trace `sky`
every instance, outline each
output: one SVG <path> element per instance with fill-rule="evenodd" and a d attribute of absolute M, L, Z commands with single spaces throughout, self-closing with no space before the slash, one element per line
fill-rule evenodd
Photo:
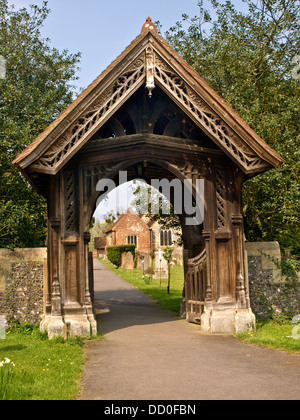
<path fill-rule="evenodd" d="M 82 52 L 80 67 L 81 71 L 76 75 L 80 78 L 74 84 L 78 89 L 85 88 L 122 52 L 141 31 L 142 26 L 149 15 L 154 22 L 159 20 L 162 27 L 162 34 L 181 20 L 183 12 L 191 17 L 199 14 L 198 0 L 98 0 L 48 0 L 48 7 L 51 12 L 45 22 L 42 31 L 42 36 L 51 40 L 50 46 L 54 47 L 61 51 L 67 49 L 72 53 Z M 112 210 L 125 210 L 130 203 L 132 196 L 132 188 L 128 188 L 128 185 L 123 185 L 109 194 L 109 199 L 98 206 L 94 217 L 102 221 L 105 214 Z M 28 8 L 30 4 L 43 5 L 43 0 L 8 0 L 9 5 L 14 4 L 16 9 L 23 7 Z M 236 7 L 243 8 L 243 0 L 232 0 Z M 204 0 L 204 7 L 209 9 L 209 0 Z"/>
<path fill-rule="evenodd" d="M 75 84 L 82 88 L 86 87 L 120 54 L 141 31 L 141 28 L 149 15 L 155 21 L 160 21 L 163 27 L 163 31 L 167 30 L 182 18 L 183 12 L 193 16 L 198 14 L 197 0 L 117 0 L 48 0 L 48 8 L 52 11 L 45 22 L 42 35 L 51 39 L 51 45 L 60 50 L 67 49 L 72 53 L 82 52 L 81 70 L 78 74 L 79 79 Z M 9 0 L 9 4 L 14 4 L 16 8 L 27 7 L 31 4 L 42 5 L 43 0 Z"/>

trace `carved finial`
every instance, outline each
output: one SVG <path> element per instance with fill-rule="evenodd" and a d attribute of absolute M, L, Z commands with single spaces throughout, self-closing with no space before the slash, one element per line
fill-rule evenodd
<path fill-rule="evenodd" d="M 155 58 L 153 48 L 149 45 L 146 49 L 146 88 L 148 89 L 150 99 L 152 96 L 152 92 L 155 87 L 154 72 L 154 64 Z"/>
<path fill-rule="evenodd" d="M 151 18 L 149 17 L 148 17 L 142 28 L 142 32 L 148 30 L 146 31 L 150 31 L 157 32 L 157 29 L 154 23 L 153 23 Z"/>

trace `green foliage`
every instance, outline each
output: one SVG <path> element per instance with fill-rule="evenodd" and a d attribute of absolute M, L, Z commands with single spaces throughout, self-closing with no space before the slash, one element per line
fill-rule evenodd
<path fill-rule="evenodd" d="M 164 251 L 163 256 L 165 260 L 169 263 L 170 263 L 174 249 L 170 247 L 166 247 L 165 249 L 164 247 Z"/>
<path fill-rule="evenodd" d="M 70 83 L 74 78 L 80 54 L 71 55 L 65 49 L 61 54 L 57 49 L 49 47 L 49 40 L 41 38 L 40 30 L 50 11 L 47 7 L 47 1 L 40 7 L 32 5 L 29 10 L 25 8 L 17 10 L 9 6 L 7 0 L 0 0 L 0 53 L 6 60 L 6 78 L 0 80 L 0 110 L 1 114 L 0 123 L 0 247 L 31 247 L 44 246 L 46 235 L 46 204 L 44 199 L 36 193 L 26 180 L 12 164 L 13 159 L 39 134 L 51 123 L 72 100 L 73 88 Z"/>
<path fill-rule="evenodd" d="M 111 263 L 118 267 L 120 267 L 122 263 L 122 254 L 126 252 L 131 252 L 133 256 L 134 259 L 135 257 L 135 249 L 136 247 L 133 243 L 129 245 L 109 246 L 108 245 L 106 249 L 107 253 L 107 257 Z"/>
<path fill-rule="evenodd" d="M 19 320 L 13 319 L 9 320 L 8 321 L 8 327 L 7 332 L 9 333 L 13 332 L 15 333 L 28 334 L 28 335 L 32 334 L 37 331 L 39 331 L 39 326 L 37 325 L 26 322 L 22 323 Z"/>
<path fill-rule="evenodd" d="M 300 79 L 296 80 L 291 76 L 295 66 L 292 59 L 300 52 L 300 36 L 299 2 L 295 0 L 244 0 L 244 7 L 248 7 L 247 12 L 239 12 L 229 0 L 222 4 L 216 0 L 209 0 L 217 17 L 213 21 L 208 12 L 204 10 L 202 0 L 199 4 L 200 15 L 193 18 L 183 14 L 183 21 L 179 22 L 166 33 L 167 39 L 184 58 L 241 116 L 267 143 L 285 159 L 286 163 L 280 167 L 256 177 L 245 183 L 243 195 L 246 237 L 250 241 L 267 241 L 278 240 L 283 248 L 288 248 L 295 253 L 300 253 L 300 222 L 299 218 L 300 178 L 300 109 L 299 105 L 300 89 Z"/>

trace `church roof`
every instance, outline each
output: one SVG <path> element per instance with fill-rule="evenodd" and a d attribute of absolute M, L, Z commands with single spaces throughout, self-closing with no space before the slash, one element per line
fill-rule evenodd
<path fill-rule="evenodd" d="M 106 234 L 113 231 L 118 230 L 118 226 L 122 220 L 127 219 L 131 215 L 132 217 L 131 224 L 133 219 L 134 220 L 142 226 L 143 226 L 144 229 L 147 229 L 148 227 L 147 223 L 143 220 L 141 219 L 139 215 L 135 213 L 132 209 L 128 209 L 127 212 L 121 215 L 120 216 L 106 232 Z"/>

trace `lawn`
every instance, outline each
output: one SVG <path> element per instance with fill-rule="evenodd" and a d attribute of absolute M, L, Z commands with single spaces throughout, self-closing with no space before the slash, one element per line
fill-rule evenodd
<path fill-rule="evenodd" d="M 144 280 L 142 271 L 138 269 L 130 270 L 125 270 L 121 268 L 117 268 L 108 261 L 104 261 L 99 259 L 102 263 L 129 283 L 138 288 L 146 294 L 150 296 L 165 309 L 179 314 L 182 296 L 184 281 L 184 274 L 182 266 L 175 266 L 171 268 L 170 294 L 167 293 L 167 289 L 168 279 L 162 279 L 160 284 L 160 279 L 154 279 L 150 280 L 150 275 L 146 275 Z"/>
<path fill-rule="evenodd" d="M 79 388 L 79 382 L 82 372 L 82 368 L 84 361 L 83 341 L 78 338 L 72 338 L 65 341 L 60 337 L 49 341 L 46 334 L 41 334 L 37 326 L 25 325 L 24 327 L 6 332 L 6 339 L 0 339 L 0 362 L 6 359 L 10 360 L 10 365 L 14 364 L 13 374 L 12 379 L 7 388 L 6 396 L 1 395 L 1 367 L 0 370 L 0 399 L 13 400 L 73 400 Z"/>
<path fill-rule="evenodd" d="M 280 349 L 290 353 L 300 353 L 300 338 L 296 339 L 297 335 L 295 334 L 300 334 L 300 329 L 295 328 L 296 326 L 292 324 L 288 320 L 281 322 L 277 322 L 271 319 L 265 320 L 257 320 L 256 331 L 252 333 L 248 333 L 238 334 L 238 338 L 242 339 L 246 343 L 257 345 L 263 347 Z M 293 335 L 293 328 L 295 333 Z"/>

